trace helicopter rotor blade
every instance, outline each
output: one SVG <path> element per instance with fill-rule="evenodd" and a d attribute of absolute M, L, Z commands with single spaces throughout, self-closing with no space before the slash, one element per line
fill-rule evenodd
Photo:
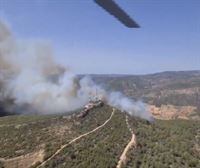
<path fill-rule="evenodd" d="M 140 27 L 128 14 L 117 5 L 117 3 L 116 3 L 112 0 L 94 0 L 96 3 L 109 13 L 119 20 L 121 23 L 130 28 L 138 28 Z"/>

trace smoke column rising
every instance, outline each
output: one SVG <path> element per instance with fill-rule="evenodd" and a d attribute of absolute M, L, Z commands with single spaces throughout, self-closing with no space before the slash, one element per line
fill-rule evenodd
<path fill-rule="evenodd" d="M 83 78 L 79 81 L 77 77 L 66 67 L 57 64 L 54 60 L 54 54 L 52 48 L 47 42 L 41 41 L 24 41 L 15 39 L 8 25 L 0 20 L 0 102 L 3 102 L 7 100 L 12 100 L 12 105 L 5 107 L 7 110 L 12 112 L 27 113 L 36 112 L 45 114 L 54 113 L 61 113 L 78 109 L 85 105 L 88 101 L 90 96 L 95 94 L 97 88 L 99 96 L 109 104 L 123 111 L 127 111 L 132 115 L 138 116 L 148 120 L 152 117 L 147 111 L 144 104 L 141 102 L 134 102 L 121 94 L 116 92 L 108 93 L 99 86 L 94 83 L 90 78 L 86 77 Z"/>
<path fill-rule="evenodd" d="M 67 68 L 57 64 L 53 59 L 54 55 L 50 45 L 48 43 L 39 41 L 17 41 L 12 34 L 10 30 L 6 24 L 0 21 L 0 78 L 1 82 L 0 82 L 3 87 L 1 94 L 0 100 L 9 99 L 13 99 L 15 105 L 12 110 L 23 109 L 28 109 L 34 112 L 50 113 L 54 113 L 74 110 L 84 105 L 87 101 L 87 95 L 79 94 L 78 85 L 76 80 L 76 76 L 71 72 Z"/>

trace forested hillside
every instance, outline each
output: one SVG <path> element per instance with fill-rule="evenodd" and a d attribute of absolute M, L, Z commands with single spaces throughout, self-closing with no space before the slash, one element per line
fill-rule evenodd
<path fill-rule="evenodd" d="M 152 124 L 146 121 L 129 115 L 106 105 L 103 107 L 96 108 L 90 111 L 88 115 L 83 118 L 77 118 L 78 110 L 77 113 L 57 115 L 36 115 L 22 116 L 24 115 L 0 117 L 0 167 L 13 168 L 17 165 L 21 168 L 34 167 L 50 167 L 91 168 L 95 167 L 100 168 L 111 168 L 116 166 L 125 147 L 131 139 L 131 133 L 126 121 L 127 115 L 128 122 L 136 137 L 136 146 L 131 148 L 126 155 L 126 162 L 123 163 L 124 167 L 153 167 L 157 168 L 164 167 L 171 167 L 198 168 L 200 165 L 200 122 L 189 120 L 155 120 Z M 74 141 L 72 141 L 78 137 L 81 137 Z"/>

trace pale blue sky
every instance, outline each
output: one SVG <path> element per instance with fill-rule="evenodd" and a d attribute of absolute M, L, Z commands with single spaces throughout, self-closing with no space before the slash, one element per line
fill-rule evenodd
<path fill-rule="evenodd" d="M 0 16 L 7 20 L 11 25 L 16 35 L 20 38 L 42 38 L 51 41 L 56 53 L 56 59 L 66 65 L 68 65 L 77 73 L 88 73 L 141 74 L 157 72 L 169 70 L 189 70 L 200 69 L 200 0 L 116 0 L 121 7 L 140 24 L 141 29 L 131 29 L 127 28 L 99 7 L 91 0 L 0 0 Z"/>

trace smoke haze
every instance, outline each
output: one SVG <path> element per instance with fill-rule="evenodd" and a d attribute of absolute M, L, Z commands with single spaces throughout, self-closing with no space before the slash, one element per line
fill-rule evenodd
<path fill-rule="evenodd" d="M 24 41 L 15 39 L 8 25 L 0 20 L 0 102 L 4 102 L 6 100 L 13 102 L 9 105 L 4 105 L 6 109 L 11 112 L 28 113 L 34 112 L 46 114 L 53 113 L 61 113 L 78 109 L 84 106 L 89 100 L 90 96 L 94 95 L 97 89 L 100 98 L 104 100 L 109 104 L 123 111 L 126 111 L 133 115 L 141 117 L 145 119 L 150 119 L 151 115 L 147 111 L 144 104 L 141 102 L 134 102 L 121 94 L 116 92 L 108 93 L 103 89 L 92 81 L 89 77 L 85 77 L 79 80 L 68 68 L 58 64 L 54 60 L 54 54 L 51 45 L 44 41 Z"/>

